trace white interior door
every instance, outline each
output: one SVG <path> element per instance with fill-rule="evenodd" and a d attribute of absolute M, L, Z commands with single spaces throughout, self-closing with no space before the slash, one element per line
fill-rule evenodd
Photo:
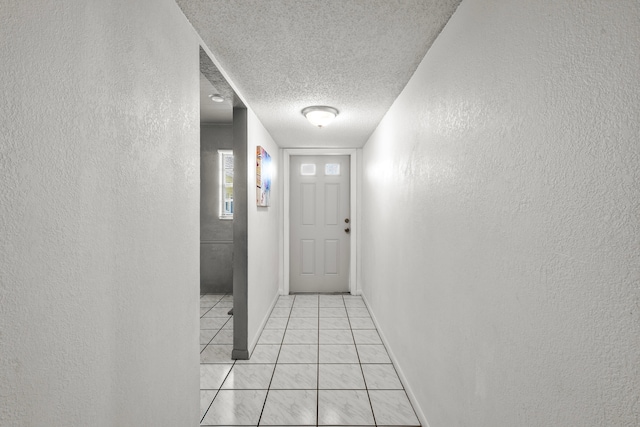
<path fill-rule="evenodd" d="M 318 156 L 291 156 L 290 161 L 290 292 L 349 292 L 350 234 L 350 156 Z"/>

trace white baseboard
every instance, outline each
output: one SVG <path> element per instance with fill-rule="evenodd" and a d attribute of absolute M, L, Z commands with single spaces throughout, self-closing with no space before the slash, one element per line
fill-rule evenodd
<path fill-rule="evenodd" d="M 255 336 L 253 338 L 249 346 L 249 354 L 251 355 L 253 352 L 270 316 L 276 304 L 279 297 L 279 292 L 277 292 L 274 297 L 270 306 L 270 307 L 262 321 Z"/>
<path fill-rule="evenodd" d="M 422 426 L 426 427 L 430 426 L 424 413 L 417 400 L 401 367 L 390 346 L 388 341 L 385 336 L 365 295 L 360 291 L 360 296 L 362 297 L 376 327 L 383 343 L 398 374 L 410 401 Z"/>

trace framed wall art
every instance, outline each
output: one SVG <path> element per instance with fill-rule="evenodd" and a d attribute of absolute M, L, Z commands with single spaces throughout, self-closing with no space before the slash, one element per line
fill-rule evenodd
<path fill-rule="evenodd" d="M 271 176 L 271 157 L 263 147 L 257 145 L 256 154 L 256 196 L 257 206 L 266 207 L 270 206 Z"/>

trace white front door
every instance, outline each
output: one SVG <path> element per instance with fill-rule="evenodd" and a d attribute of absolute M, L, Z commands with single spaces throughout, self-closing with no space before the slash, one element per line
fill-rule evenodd
<path fill-rule="evenodd" d="M 291 156 L 290 165 L 290 292 L 349 292 L 350 227 L 350 156 L 318 156 Z"/>

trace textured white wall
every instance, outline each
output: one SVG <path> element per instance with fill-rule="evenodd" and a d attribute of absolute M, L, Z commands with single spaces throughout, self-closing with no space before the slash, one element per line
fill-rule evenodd
<path fill-rule="evenodd" d="M 278 171 L 280 155 L 278 146 L 256 116 L 251 109 L 247 109 L 248 146 L 247 150 L 248 172 L 248 338 L 249 352 L 252 350 L 258 339 L 266 317 L 270 314 L 270 310 L 277 296 L 281 278 L 280 269 L 280 227 L 281 223 L 280 208 L 280 189 Z M 263 146 L 271 156 L 272 172 L 271 206 L 267 207 L 256 207 L 256 146 Z"/>
<path fill-rule="evenodd" d="M 464 0 L 365 147 L 363 181 L 363 291 L 422 411 L 432 427 L 470 426 L 640 426 L 640 122 L 640 6 L 636 0 L 604 1 L 540 1 L 528 2 Z"/>
<path fill-rule="evenodd" d="M 198 38 L 173 1 L 7 1 L 0 2 L 0 217 L 0 426 L 198 426 L 199 161 Z"/>

